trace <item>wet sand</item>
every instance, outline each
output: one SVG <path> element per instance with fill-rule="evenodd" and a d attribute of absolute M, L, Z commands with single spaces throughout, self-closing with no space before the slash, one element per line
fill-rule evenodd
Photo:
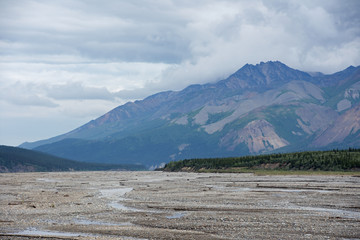
<path fill-rule="evenodd" d="M 240 174 L 141 172 L 64 172 L 62 173 L 24 173 L 0 174 L 0 239 L 34 239 L 40 237 L 44 239 L 202 239 L 360 239 L 360 178 L 353 176 L 257 176 L 250 174 Z"/>

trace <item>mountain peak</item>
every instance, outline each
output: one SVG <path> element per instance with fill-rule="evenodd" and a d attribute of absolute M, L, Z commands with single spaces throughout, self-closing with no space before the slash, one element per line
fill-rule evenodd
<path fill-rule="evenodd" d="M 265 62 L 261 61 L 261 62 L 254 65 L 255 64 L 246 64 L 241 68 L 238 71 L 251 68 L 256 68 L 271 67 L 280 68 L 282 67 L 289 68 L 288 66 L 283 63 L 279 61 L 269 61 Z"/>
<path fill-rule="evenodd" d="M 267 62 L 261 62 L 255 65 L 249 64 L 245 65 L 229 77 L 228 79 L 224 80 L 225 85 L 229 88 L 246 89 L 268 89 L 281 84 L 287 83 L 294 80 L 308 80 L 312 77 L 307 73 L 293 69 L 284 64 L 279 61 L 269 61 Z"/>
<path fill-rule="evenodd" d="M 270 61 L 264 62 L 262 61 L 258 64 L 255 65 L 257 66 L 261 65 L 260 66 L 266 65 L 277 66 L 282 66 L 287 67 L 286 65 L 279 61 Z"/>

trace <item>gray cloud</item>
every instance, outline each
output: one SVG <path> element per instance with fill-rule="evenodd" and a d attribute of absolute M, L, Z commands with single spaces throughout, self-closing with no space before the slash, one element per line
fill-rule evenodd
<path fill-rule="evenodd" d="M 22 84 L 18 82 L 5 87 L 0 87 L 0 91 L 3 93 L 0 96 L 0 100 L 13 104 L 23 106 L 37 106 L 51 108 L 58 107 L 59 105 L 50 99 L 40 93 L 36 90 L 36 86 L 33 84 Z"/>
<path fill-rule="evenodd" d="M 280 60 L 299 68 L 319 67 L 323 71 L 339 70 L 348 64 L 360 62 L 358 54 L 347 59 L 337 52 L 350 47 L 355 48 L 359 42 L 359 15 L 360 5 L 359 1 L 279 1 L 275 0 L 259 1 L 196 1 L 192 2 L 172 1 L 107 1 L 100 4 L 96 1 L 36 1 L 20 0 L 15 4 L 11 1 L 2 0 L 1 4 L 0 21 L 2 56 L 18 56 L 19 61 L 23 60 L 23 56 L 44 56 L 42 62 L 62 61 L 60 56 L 74 56 L 85 59 L 89 62 L 117 61 L 124 62 L 159 62 L 183 66 L 200 64 L 206 58 L 217 57 L 216 51 L 223 55 L 240 68 L 243 63 L 263 61 L 269 59 Z M 315 54 L 327 55 L 325 53 L 335 53 L 339 58 L 322 64 L 323 58 L 313 59 Z M 221 74 L 214 72 L 213 80 L 219 78 Z M 273 46 L 277 49 L 276 53 L 272 50 Z M 229 53 L 230 45 L 233 49 Z M 224 67 L 220 64 L 216 68 Z M 225 70 L 230 74 L 230 69 Z"/>
<path fill-rule="evenodd" d="M 97 100 L 114 101 L 114 98 L 117 97 L 117 93 L 111 93 L 104 87 L 101 88 L 95 87 L 84 86 L 84 84 L 80 82 L 69 82 L 62 84 L 56 84 L 52 85 L 46 84 L 37 84 L 16 82 L 15 84 L 12 84 L 5 87 L 1 87 L 0 90 L 2 93 L 0 97 L 0 100 L 5 101 L 12 104 L 23 106 L 37 106 L 54 108 L 55 107 L 59 107 L 62 100 Z"/>
<path fill-rule="evenodd" d="M 0 0 L 0 89 L 3 93 L 0 97 L 1 102 L 12 103 L 11 107 L 5 104 L 0 107 L 2 112 L 14 113 L 27 110 L 15 106 L 41 106 L 53 116 L 66 113 L 70 122 L 75 115 L 87 119 L 127 100 L 139 99 L 159 91 L 172 90 L 180 90 L 190 84 L 212 82 L 225 78 L 246 63 L 256 64 L 261 61 L 280 60 L 291 67 L 306 71 L 319 71 L 330 73 L 341 70 L 351 65 L 360 66 L 360 0 L 288 0 L 261 0 L 247 1 L 243 0 L 155 1 L 149 0 L 127 1 L 109 0 L 101 2 L 93 0 L 56 0 L 52 1 L 40 0 Z M 90 103 L 97 108 L 87 110 L 86 104 Z M 28 115 L 34 114 L 30 108 Z"/>
<path fill-rule="evenodd" d="M 187 50 L 189 40 L 182 38 L 179 32 L 186 24 L 186 20 L 178 18 L 171 13 L 171 7 L 163 4 L 154 2 L 150 3 L 137 1 L 107 1 L 103 3 L 84 1 L 54 1 L 50 2 L 44 1 L 33 1 L 19 0 L 16 5 L 7 0 L 2 2 L 0 30 L 3 34 L 2 40 L 6 42 L 24 43 L 21 50 L 22 54 L 47 54 L 56 55 L 63 54 L 78 55 L 97 60 L 129 61 L 172 62 L 179 62 L 189 54 Z"/>
<path fill-rule="evenodd" d="M 139 89 L 129 90 L 122 90 L 115 93 L 114 95 L 122 99 L 142 99 L 150 95 L 148 94 L 154 92 L 159 92 L 155 89 L 143 88 L 137 88 Z M 161 91 L 160 89 L 159 91 Z"/>
<path fill-rule="evenodd" d="M 114 98 L 113 94 L 108 91 L 105 87 L 100 88 L 94 87 L 88 87 L 79 82 L 69 82 L 65 84 L 61 84 L 53 85 L 46 89 L 48 98 L 49 97 L 58 100 L 67 100 L 71 99 L 73 100 L 90 99 L 113 100 Z"/>
<path fill-rule="evenodd" d="M 37 106 L 55 108 L 53 107 L 58 107 L 59 105 L 48 99 L 40 96 L 34 95 L 28 95 L 16 96 L 16 97 L 5 94 L 6 100 L 11 103 L 14 104 L 24 106 Z"/>
<path fill-rule="evenodd" d="M 359 17 L 354 15 L 360 11 L 359 1 L 255 1 L 248 2 L 238 1 L 229 1 L 228 5 L 221 3 L 202 7 L 203 11 L 191 19 L 186 31 L 194 33 L 191 46 L 192 58 L 184 61 L 176 67 L 165 72 L 164 79 L 173 79 L 172 84 L 183 83 L 182 87 L 194 82 L 201 83 L 218 80 L 235 71 L 244 64 L 270 60 L 280 60 L 292 67 L 306 71 L 321 71 L 327 73 L 335 72 L 343 69 L 350 65 L 360 65 L 360 24 Z"/>

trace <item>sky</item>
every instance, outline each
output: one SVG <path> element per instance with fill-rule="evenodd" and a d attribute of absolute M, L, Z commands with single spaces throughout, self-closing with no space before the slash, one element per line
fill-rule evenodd
<path fill-rule="evenodd" d="M 278 60 L 295 69 L 328 73 L 340 71 L 351 65 L 360 66 L 360 1 L 356 0 L 243 0 L 108 0 L 104 1 L 86 0 L 0 0 L 0 144 L 16 146 L 26 141 L 30 142 L 55 136 L 72 130 L 126 102 L 144 98 L 158 92 L 168 90 L 178 91 L 191 84 L 200 84 L 218 81 L 225 78 L 247 63 L 256 64 L 262 61 Z"/>

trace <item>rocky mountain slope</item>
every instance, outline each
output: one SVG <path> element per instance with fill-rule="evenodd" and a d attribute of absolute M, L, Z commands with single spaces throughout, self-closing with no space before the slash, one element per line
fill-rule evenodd
<path fill-rule="evenodd" d="M 21 147 L 32 148 L 59 156 L 81 161 L 119 163 L 142 163 L 150 167 L 178 159 L 204 157 L 220 157 L 277 152 L 298 151 L 312 149 L 323 149 L 337 147 L 359 147 L 360 127 L 359 109 L 360 103 L 360 67 L 350 67 L 340 72 L 331 75 L 311 74 L 290 68 L 279 61 L 262 63 L 255 65 L 246 65 L 227 78 L 219 82 L 200 85 L 192 85 L 181 91 L 171 91 L 158 93 L 140 101 L 130 102 L 116 108 L 102 116 L 68 133 L 49 139 L 33 143 L 24 143 Z"/>

